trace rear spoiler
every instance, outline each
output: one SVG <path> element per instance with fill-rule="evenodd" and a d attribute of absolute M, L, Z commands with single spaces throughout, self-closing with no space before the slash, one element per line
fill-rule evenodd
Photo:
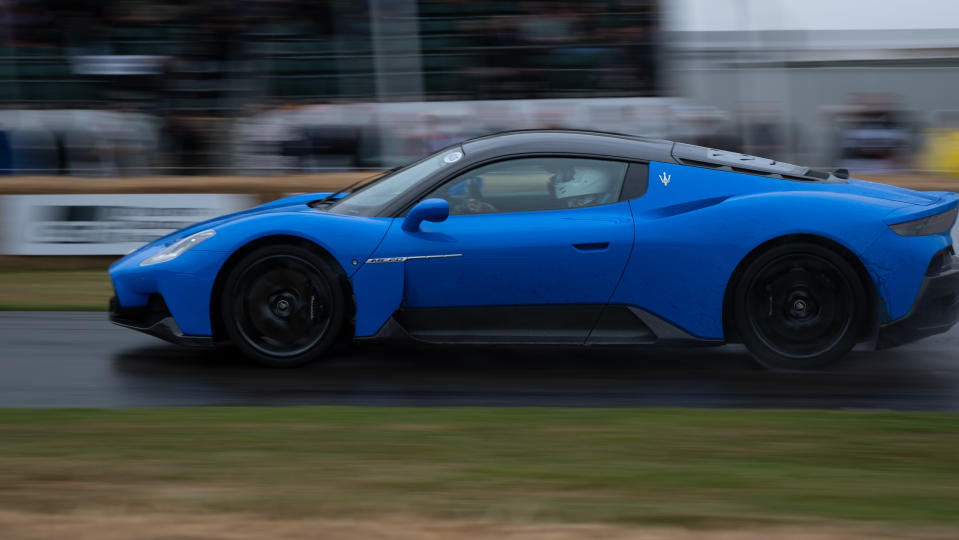
<path fill-rule="evenodd" d="M 924 218 L 946 212 L 959 206 L 959 194 L 951 192 L 927 192 L 925 194 L 939 196 L 936 201 L 928 205 L 921 206 L 908 204 L 893 211 L 889 214 L 885 216 L 884 221 L 887 225 L 891 225 Z"/>

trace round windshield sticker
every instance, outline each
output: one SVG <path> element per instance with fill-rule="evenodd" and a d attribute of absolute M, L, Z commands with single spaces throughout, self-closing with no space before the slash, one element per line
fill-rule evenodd
<path fill-rule="evenodd" d="M 446 155 L 442 160 L 446 163 L 453 163 L 459 160 L 463 157 L 463 153 L 459 151 L 455 151 Z"/>

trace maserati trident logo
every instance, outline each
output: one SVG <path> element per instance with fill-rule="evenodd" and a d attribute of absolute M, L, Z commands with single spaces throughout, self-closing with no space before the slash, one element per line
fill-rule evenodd
<path fill-rule="evenodd" d="M 671 175 L 668 174 L 664 172 L 662 172 L 659 176 L 660 181 L 661 181 L 664 186 L 668 187 L 669 184 L 671 180 Z"/>

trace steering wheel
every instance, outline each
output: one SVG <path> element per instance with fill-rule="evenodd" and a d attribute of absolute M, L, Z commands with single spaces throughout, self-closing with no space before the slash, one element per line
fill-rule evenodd
<path fill-rule="evenodd" d="M 456 204 L 452 209 L 452 213 L 457 215 L 472 214 L 494 213 L 498 211 L 494 206 L 484 200 L 482 193 L 482 178 L 477 176 L 467 179 L 466 191 L 467 191 L 465 200 Z"/>
<path fill-rule="evenodd" d="M 487 202 L 477 198 L 467 198 L 466 200 L 455 205 L 452 210 L 452 213 L 456 215 L 476 214 L 495 213 L 499 211 L 494 206 Z"/>

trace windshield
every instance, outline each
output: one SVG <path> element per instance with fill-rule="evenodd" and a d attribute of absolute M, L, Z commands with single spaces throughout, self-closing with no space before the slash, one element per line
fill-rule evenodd
<path fill-rule="evenodd" d="M 397 197 L 416 184 L 422 179 L 447 166 L 460 160 L 463 156 L 462 147 L 449 147 L 395 172 L 384 176 L 363 189 L 354 192 L 341 199 L 328 209 L 332 212 L 350 215 L 372 216 L 376 215 Z"/>

